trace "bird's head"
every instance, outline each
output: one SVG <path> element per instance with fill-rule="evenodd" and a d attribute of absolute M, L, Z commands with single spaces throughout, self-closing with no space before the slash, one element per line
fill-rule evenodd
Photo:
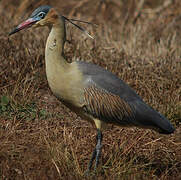
<path fill-rule="evenodd" d="M 58 17 L 61 17 L 63 21 L 62 20 L 63 24 L 65 20 L 69 22 L 75 26 L 88 36 L 93 39 L 93 37 L 83 28 L 72 22 L 72 21 L 76 21 L 88 24 L 93 24 L 85 21 L 84 21 L 72 19 L 69 19 L 64 16 L 60 15 L 53 7 L 47 5 L 43 5 L 34 10 L 30 17 L 26 20 L 13 29 L 9 34 L 10 35 L 11 35 L 22 30 L 23 29 L 31 27 L 47 26 L 51 26 L 57 23 L 58 21 L 56 20 L 60 18 Z"/>
<path fill-rule="evenodd" d="M 41 6 L 34 10 L 30 17 L 26 20 L 20 24 L 9 33 L 9 35 L 11 35 L 21 30 L 26 28 L 33 27 L 45 26 L 52 25 L 54 22 L 58 17 L 59 16 L 56 10 L 50 6 L 46 5 L 42 5 L 44 6 Z"/>

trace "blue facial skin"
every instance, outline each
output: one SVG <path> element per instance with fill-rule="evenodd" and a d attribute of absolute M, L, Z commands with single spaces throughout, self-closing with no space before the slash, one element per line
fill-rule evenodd
<path fill-rule="evenodd" d="M 14 30 L 9 33 L 9 36 L 25 28 L 31 27 L 34 24 L 39 21 L 43 19 L 52 7 L 47 5 L 43 5 L 45 6 L 41 6 L 34 11 L 31 15 L 29 19 L 28 19 L 24 22 L 17 26 Z"/>
<path fill-rule="evenodd" d="M 44 5 L 39 7 L 34 11 L 33 12 L 30 17 L 31 18 L 35 17 L 36 16 L 41 12 L 44 12 L 45 14 L 46 15 L 52 7 L 47 5 Z"/>

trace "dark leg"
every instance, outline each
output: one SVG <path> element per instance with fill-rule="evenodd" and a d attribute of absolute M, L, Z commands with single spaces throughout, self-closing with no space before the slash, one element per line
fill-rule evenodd
<path fill-rule="evenodd" d="M 96 146 L 92 154 L 92 156 L 88 166 L 88 172 L 91 170 L 92 164 L 95 158 L 95 165 L 94 169 L 95 171 L 99 163 L 99 159 L 101 155 L 101 151 L 102 145 L 101 146 L 102 138 L 102 133 L 99 128 L 97 132 L 97 138 L 96 136 L 97 142 Z"/>

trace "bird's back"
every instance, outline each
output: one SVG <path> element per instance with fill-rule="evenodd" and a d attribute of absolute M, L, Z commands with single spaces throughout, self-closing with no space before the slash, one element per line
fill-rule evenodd
<path fill-rule="evenodd" d="M 152 128 L 157 130 L 161 133 L 167 134 L 172 133 L 174 129 L 170 122 L 165 117 L 145 103 L 138 94 L 123 81 L 113 74 L 99 66 L 89 63 L 81 61 L 75 61 L 84 78 L 84 87 L 85 100 L 87 104 L 85 107 L 85 109 L 88 113 L 101 120 L 108 123 L 112 123 L 124 126 L 138 126 L 146 128 Z"/>

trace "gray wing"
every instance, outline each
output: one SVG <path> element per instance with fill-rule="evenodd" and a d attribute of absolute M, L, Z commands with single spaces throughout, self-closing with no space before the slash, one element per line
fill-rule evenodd
<path fill-rule="evenodd" d="M 86 103 L 85 110 L 89 113 L 95 117 L 107 122 L 114 123 L 121 125 L 132 126 L 132 125 L 139 126 L 147 128 L 152 128 L 159 129 L 160 132 L 165 133 L 171 133 L 174 129 L 170 122 L 162 115 L 146 104 L 136 92 L 120 79 L 115 75 L 99 66 L 81 61 L 77 61 L 78 66 L 83 75 L 84 79 L 85 88 L 84 89 L 84 95 Z"/>
<path fill-rule="evenodd" d="M 99 88 L 113 94 L 118 96 L 122 99 L 126 101 L 141 100 L 142 102 L 142 100 L 139 95 L 137 95 L 135 91 L 131 88 L 123 81 L 117 77 L 117 76 L 97 65 L 81 61 L 77 61 L 76 63 L 77 63 L 85 79 L 85 82 L 87 86 L 94 85 L 98 88 Z"/>

